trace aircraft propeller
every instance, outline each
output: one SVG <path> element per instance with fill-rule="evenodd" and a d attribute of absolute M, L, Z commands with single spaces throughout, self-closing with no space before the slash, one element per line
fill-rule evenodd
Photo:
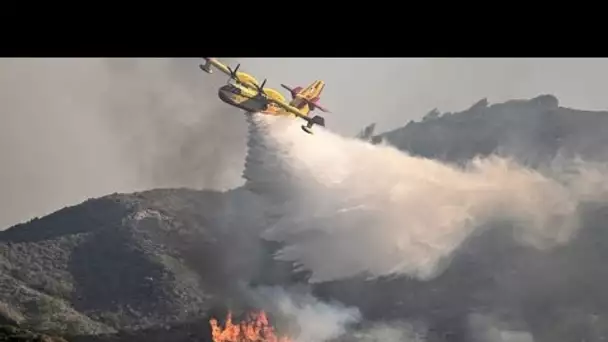
<path fill-rule="evenodd" d="M 265 80 L 260 84 L 262 85 L 258 85 L 254 83 L 252 84 L 256 87 L 259 96 L 265 96 L 265 91 L 264 93 L 263 89 L 267 81 L 267 79 L 263 79 Z"/>
<path fill-rule="evenodd" d="M 239 80 L 237 76 L 237 72 L 240 66 L 240 63 L 239 63 L 234 70 L 228 66 L 227 67 L 230 73 L 230 77 L 235 80 L 237 81 Z"/>

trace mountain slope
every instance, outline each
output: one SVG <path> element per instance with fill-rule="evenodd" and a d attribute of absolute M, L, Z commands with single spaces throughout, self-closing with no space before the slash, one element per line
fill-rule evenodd
<path fill-rule="evenodd" d="M 163 189 L 131 194 L 116 194 L 90 200 L 0 232 L 0 316 L 7 322 L 43 330 L 59 331 L 71 334 L 116 334 L 124 340 L 147 339 L 146 335 L 171 340 L 189 340 L 189 329 L 197 336 L 208 334 L 206 320 L 211 313 L 249 305 L 242 288 L 250 284 L 285 284 L 300 281 L 306 277 L 291 273 L 291 265 L 272 262 L 271 249 L 260 242 L 259 234 L 264 228 L 264 201 L 244 188 L 227 192 Z M 477 321 L 473 313 L 485 312 L 511 328 L 530 331 L 537 341 L 569 341 L 565 336 L 586 334 L 587 341 L 597 341 L 608 332 L 608 303 L 604 303 L 601 287 L 608 278 L 602 267 L 606 248 L 606 207 L 601 203 L 587 210 L 583 232 L 570 245 L 547 252 L 527 249 L 512 242 L 506 229 L 489 231 L 473 238 L 457 254 L 456 259 L 444 274 L 428 282 L 397 278 L 368 281 L 358 278 L 316 285 L 316 293 L 323 298 L 337 299 L 360 308 L 366 318 L 373 320 L 421 319 L 430 327 L 429 341 L 458 341 L 471 339 L 469 326 Z M 529 165 L 542 166 L 559 154 L 578 154 L 594 160 L 605 160 L 608 143 L 608 113 L 578 111 L 559 107 L 554 97 L 544 96 L 529 101 L 519 100 L 489 106 L 484 100 L 465 112 L 441 115 L 434 111 L 423 120 L 383 134 L 373 136 L 373 126 L 361 133 L 359 139 L 383 140 L 411 153 L 458 163 L 479 155 L 498 153 L 510 155 Z M 167 326 L 181 327 L 178 331 Z M 105 340 L 99 337 L 87 340 Z"/>
<path fill-rule="evenodd" d="M 77 206 L 63 209 L 44 218 L 35 220 L 0 233 L 0 247 L 2 254 L 0 261 L 2 284 L 0 288 L 0 300 L 7 306 L 4 315 L 13 320 L 41 328 L 65 329 L 65 324 L 71 324 L 70 331 L 88 333 L 112 332 L 116 329 L 146 327 L 196 318 L 208 311 L 218 293 L 228 293 L 221 267 L 217 267 L 224 247 L 217 240 L 226 232 L 217 220 L 228 206 L 226 200 L 231 196 L 216 192 L 175 189 L 123 195 L 113 195 L 85 202 Z M 37 321 L 41 314 L 37 310 L 45 305 L 53 306 L 49 310 L 63 313 L 54 316 L 53 321 L 62 321 L 44 325 Z"/>
<path fill-rule="evenodd" d="M 605 147 L 608 146 L 608 112 L 583 111 L 560 107 L 556 98 L 551 95 L 543 95 L 530 100 L 515 100 L 489 105 L 486 99 L 480 101 L 467 110 L 456 113 L 446 113 L 442 114 L 435 110 L 426 115 L 420 122 L 410 122 L 404 127 L 373 136 L 376 141 L 383 140 L 399 148 L 422 156 L 456 162 L 466 161 L 476 156 L 485 156 L 494 153 L 516 157 L 519 161 L 532 166 L 538 166 L 549 161 L 559 153 L 568 157 L 577 155 L 587 159 L 604 160 L 608 159 L 608 152 Z"/>
<path fill-rule="evenodd" d="M 67 342 L 63 338 L 54 336 L 50 336 L 42 334 L 35 333 L 24 329 L 20 329 L 12 326 L 0 326 L 0 341 L 23 342 Z"/>

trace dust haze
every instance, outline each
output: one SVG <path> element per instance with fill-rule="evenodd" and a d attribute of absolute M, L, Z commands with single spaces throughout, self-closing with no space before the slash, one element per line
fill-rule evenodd
<path fill-rule="evenodd" d="M 252 133 L 246 171 L 249 189 L 266 195 L 273 214 L 279 214 L 281 218 L 264 232 L 264 238 L 286 243 L 276 257 L 283 260 L 294 261 L 313 272 L 311 282 L 328 281 L 366 274 L 370 276 L 405 275 L 425 280 L 435 277 L 448 265 L 452 255 L 465 240 L 485 227 L 505 222 L 515 226 L 514 239 L 531 247 L 545 249 L 567 243 L 579 229 L 579 204 L 585 200 L 605 198 L 606 184 L 603 169 L 596 165 L 592 167 L 580 162 L 567 172 L 554 170 L 563 177 L 551 177 L 520 165 L 509 159 L 494 157 L 473 160 L 463 169 L 433 160 L 414 157 L 389 146 L 373 145 L 317 128 L 314 138 L 302 133 L 297 122 L 285 118 L 251 117 Z"/>
<path fill-rule="evenodd" d="M 217 87 L 222 84 L 222 77 L 200 73 L 197 59 L 5 59 L 0 62 L 0 108 L 3 120 L 0 126 L 0 190 L 0 225 L 1 229 L 85 200 L 115 192 L 126 192 L 161 187 L 183 187 L 221 189 L 239 186 L 245 152 L 245 124 L 240 112 L 217 101 Z"/>

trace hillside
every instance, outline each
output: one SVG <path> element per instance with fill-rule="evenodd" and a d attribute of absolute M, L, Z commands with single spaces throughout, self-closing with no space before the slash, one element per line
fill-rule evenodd
<path fill-rule="evenodd" d="M 287 284 L 304 281 L 307 272 L 290 272 L 290 265 L 271 261 L 272 245 L 260 242 L 262 201 L 243 188 L 227 192 L 199 191 L 184 189 L 160 189 L 131 194 L 114 194 L 82 203 L 0 232 L 0 316 L 7 322 L 34 329 L 73 335 L 115 335 L 114 340 L 151 340 L 149 336 L 181 342 L 208 334 L 207 317 L 231 308 L 245 308 L 253 304 L 242 288 L 252 284 Z M 587 206 L 583 232 L 567 246 L 546 252 L 523 248 L 507 237 L 508 229 L 489 231 L 474 237 L 459 252 L 447 272 L 428 282 L 404 278 L 389 278 L 372 281 L 357 278 L 314 285 L 315 292 L 322 298 L 336 299 L 359 308 L 368 320 L 416 319 L 424 321 L 431 329 L 427 341 L 470 341 L 471 312 L 486 311 L 513 326 L 532 333 L 535 341 L 569 341 L 584 336 L 587 341 L 599 341 L 608 334 L 608 304 L 604 299 L 602 287 L 608 280 L 608 274 L 603 266 L 608 244 L 605 227 L 608 210 L 602 202 Z M 466 111 L 450 114 L 431 113 L 420 122 L 412 122 L 402 128 L 376 135 L 371 128 L 359 138 L 387 142 L 411 153 L 459 163 L 478 155 L 494 153 L 510 155 L 529 165 L 539 166 L 552 160 L 557 153 L 581 155 L 594 160 L 606 160 L 605 148 L 608 144 L 608 113 L 580 111 L 559 107 L 554 97 L 544 96 L 530 100 L 520 100 L 492 105 L 482 101 Z M 74 340 L 99 341 L 107 337 L 81 337 Z"/>
<path fill-rule="evenodd" d="M 467 110 L 455 113 L 441 113 L 436 110 L 431 111 L 419 122 L 410 121 L 406 126 L 373 136 L 373 125 L 369 126 L 367 132 L 362 132 L 363 136 L 377 142 L 383 140 L 403 150 L 407 150 L 414 154 L 454 162 L 462 162 L 477 156 L 484 156 L 494 153 L 516 157 L 521 162 L 534 166 L 548 162 L 558 154 L 568 157 L 576 155 L 593 160 L 608 160 L 608 112 L 584 111 L 560 107 L 556 98 L 551 95 L 543 95 L 530 100 L 514 100 L 490 105 L 484 98 Z"/>
<path fill-rule="evenodd" d="M 221 238 L 230 230 L 218 221 L 224 210 L 230 210 L 228 203 L 231 194 L 181 189 L 173 189 L 123 195 L 113 195 L 87 201 L 77 206 L 62 209 L 46 217 L 33 220 L 0 233 L 0 247 L 2 254 L 0 261 L 2 284 L 0 295 L 3 316 L 22 324 L 40 329 L 66 329 L 75 333 L 106 333 L 125 328 L 140 328 L 175 322 L 180 322 L 199 317 L 209 311 L 217 296 L 224 298 L 230 295 L 230 285 L 237 282 L 238 277 L 227 278 L 221 272 L 231 270 L 232 265 L 220 263 L 239 261 L 220 257 L 230 248 L 238 248 L 238 240 L 229 241 Z"/>
<path fill-rule="evenodd" d="M 66 342 L 64 338 L 59 337 L 36 333 L 28 330 L 22 329 L 17 328 L 12 326 L 0 326 L 0 341 L 23 342 Z"/>

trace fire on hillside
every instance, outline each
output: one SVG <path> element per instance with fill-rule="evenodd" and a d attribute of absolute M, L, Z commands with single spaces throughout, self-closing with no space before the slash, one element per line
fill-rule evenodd
<path fill-rule="evenodd" d="M 277 336 L 273 328 L 269 323 L 266 313 L 262 311 L 250 313 L 247 318 L 239 323 L 233 323 L 232 318 L 232 313 L 228 314 L 223 328 L 214 317 L 210 321 L 213 342 L 293 342 L 293 340 L 284 336 Z"/>

